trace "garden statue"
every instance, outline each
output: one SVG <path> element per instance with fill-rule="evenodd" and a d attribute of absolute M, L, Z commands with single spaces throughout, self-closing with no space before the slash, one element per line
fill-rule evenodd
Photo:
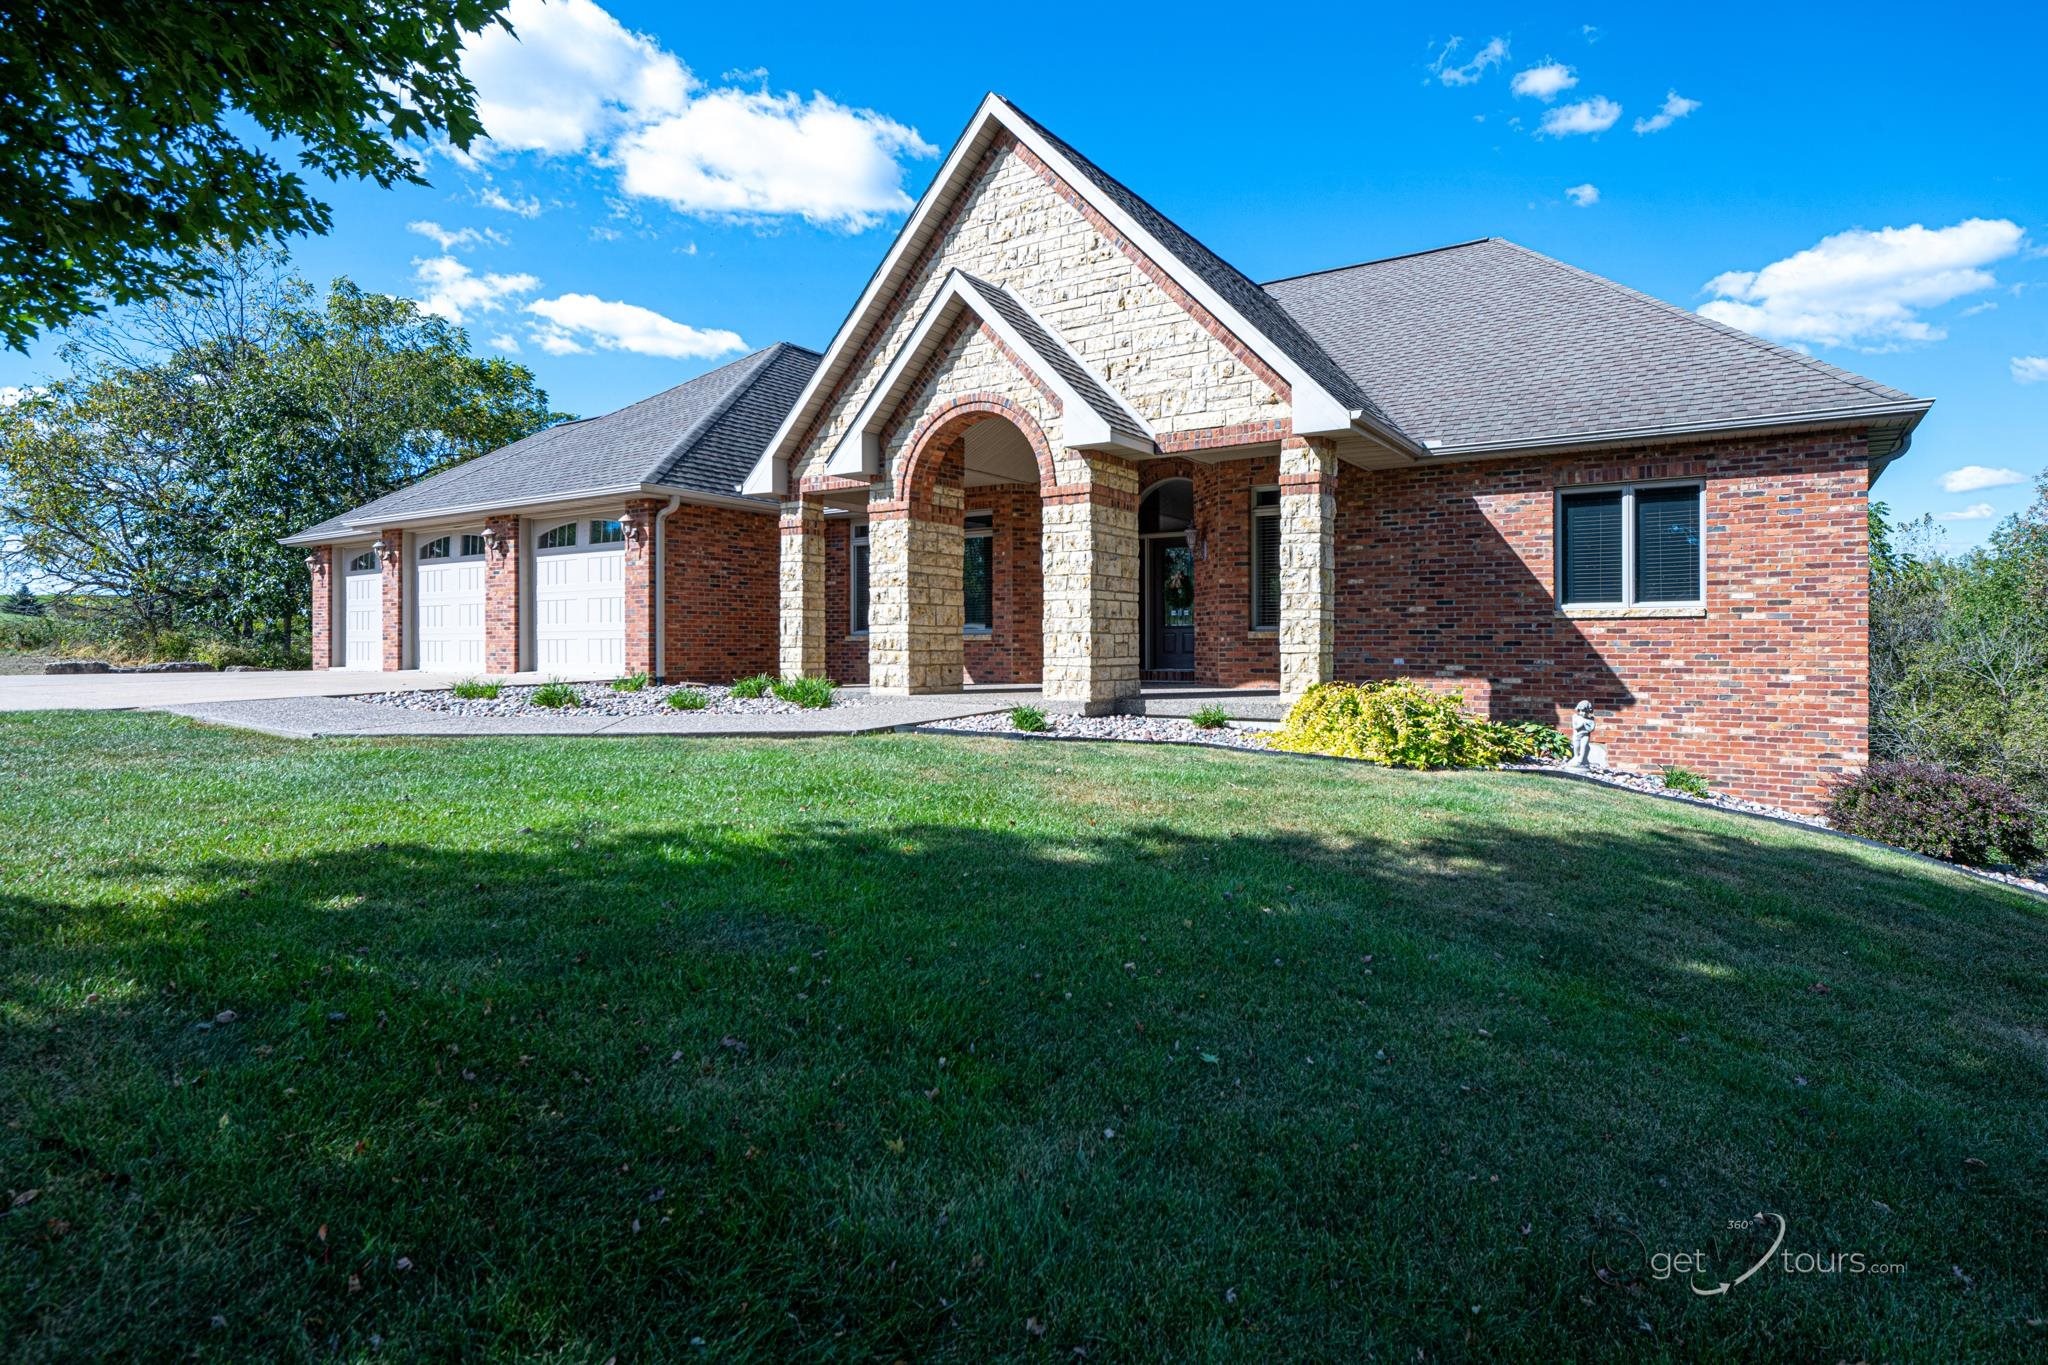
<path fill-rule="evenodd" d="M 1592 767 L 1592 737 L 1595 726 L 1592 703 L 1588 700 L 1581 700 L 1574 709 L 1571 743 L 1571 755 L 1565 766 L 1583 769 Z"/>

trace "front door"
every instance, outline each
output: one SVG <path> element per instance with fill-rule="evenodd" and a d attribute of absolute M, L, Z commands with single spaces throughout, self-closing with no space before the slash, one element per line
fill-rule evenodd
<path fill-rule="evenodd" d="M 1192 672 L 1194 668 L 1194 556 L 1184 537 L 1174 536 L 1147 540 L 1145 598 L 1147 603 L 1150 650 L 1149 670 L 1160 672 Z"/>

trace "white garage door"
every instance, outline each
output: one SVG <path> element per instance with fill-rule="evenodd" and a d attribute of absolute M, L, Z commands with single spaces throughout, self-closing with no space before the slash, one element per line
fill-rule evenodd
<path fill-rule="evenodd" d="M 478 532 L 421 537 L 417 551 L 418 666 L 423 669 L 445 671 L 483 668 L 484 660 L 485 568 L 483 535 Z"/>
<path fill-rule="evenodd" d="M 619 675 L 624 665 L 624 535 L 618 520 L 589 519 L 539 527 L 535 541 L 536 665 L 539 670 L 594 677 Z"/>
<path fill-rule="evenodd" d="M 382 573 L 375 550 L 348 551 L 343 574 L 342 650 L 343 668 L 376 670 L 382 668 Z"/>

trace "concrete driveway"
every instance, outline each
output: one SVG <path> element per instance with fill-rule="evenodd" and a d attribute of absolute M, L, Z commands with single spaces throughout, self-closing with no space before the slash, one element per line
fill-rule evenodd
<path fill-rule="evenodd" d="M 449 687 L 459 676 L 418 671 L 387 672 L 305 671 L 0 676 L 0 711 L 153 709 L 180 705 L 303 697 L 344 696 L 364 693 Z M 513 681 L 525 681 L 529 675 L 515 675 Z"/>

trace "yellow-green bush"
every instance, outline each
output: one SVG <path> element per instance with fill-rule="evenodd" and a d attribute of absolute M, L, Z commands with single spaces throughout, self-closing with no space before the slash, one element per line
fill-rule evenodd
<path fill-rule="evenodd" d="M 1360 759 L 1389 766 L 1419 769 L 1490 767 L 1512 756 L 1496 725 L 1468 714 L 1461 693 L 1438 693 L 1410 679 L 1359 685 L 1334 683 L 1312 686 L 1290 710 L 1283 726 L 1269 739 L 1269 748 Z"/>

